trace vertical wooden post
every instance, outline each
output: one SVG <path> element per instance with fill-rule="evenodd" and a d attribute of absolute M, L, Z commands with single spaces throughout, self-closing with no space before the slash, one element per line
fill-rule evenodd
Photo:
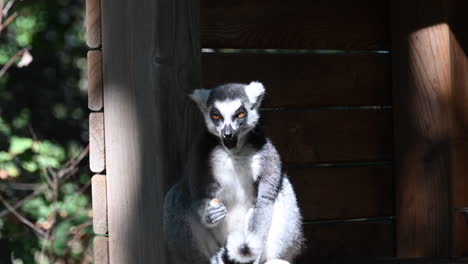
<path fill-rule="evenodd" d="M 141 263 L 164 263 L 164 244 L 162 230 L 162 209 L 165 185 L 179 176 L 179 169 L 186 153 L 187 144 L 191 139 L 194 110 L 188 100 L 186 95 L 200 84 L 199 2 L 191 0 L 102 0 L 102 46 L 105 124 L 106 164 L 108 209 L 109 262 L 114 264 Z"/>
<path fill-rule="evenodd" d="M 454 240 L 453 257 L 468 256 L 468 223 L 465 218 L 462 208 L 468 208 L 468 107 L 467 109 L 468 98 L 468 29 L 467 31 L 468 19 L 465 12 L 468 10 L 468 1 L 464 0 L 451 0 L 449 7 L 449 15 L 450 37 L 452 78 L 453 94 L 452 98 L 453 108 L 453 153 L 453 176 L 452 180 L 453 188 L 452 192 L 454 213 L 453 230 Z"/>
<path fill-rule="evenodd" d="M 447 22 L 445 0 L 397 0 L 391 1 L 392 23 L 392 64 L 393 70 L 395 158 L 396 193 L 397 257 L 447 257 L 451 255 L 452 236 L 451 178 L 452 172 L 451 133 L 451 78 L 449 28 Z"/>

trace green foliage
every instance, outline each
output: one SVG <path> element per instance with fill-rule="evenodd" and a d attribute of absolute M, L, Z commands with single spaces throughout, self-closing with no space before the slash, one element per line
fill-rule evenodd
<path fill-rule="evenodd" d="M 11 214 L 5 214 L 6 207 L 0 202 L 0 263 L 90 263 L 90 242 L 93 234 L 90 225 L 91 215 L 90 192 L 89 187 L 90 177 L 85 160 L 68 171 L 72 163 L 68 162 L 78 156 L 87 144 L 86 90 L 80 87 L 85 72 L 86 52 L 83 21 L 84 5 L 83 1 L 59 0 L 57 1 L 16 1 L 9 13 L 17 12 L 18 16 L 7 28 L 0 33 L 0 68 L 21 49 L 28 48 L 33 57 L 32 63 L 25 68 L 12 67 L 0 79 L 0 197 L 13 206 L 29 196 L 27 201 L 21 204 L 16 210 L 48 237 L 40 235 Z"/>

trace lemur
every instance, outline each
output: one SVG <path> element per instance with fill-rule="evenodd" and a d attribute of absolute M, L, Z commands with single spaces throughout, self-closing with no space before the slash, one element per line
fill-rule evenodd
<path fill-rule="evenodd" d="M 300 252 L 303 242 L 302 219 L 293 188 L 282 168 L 279 154 L 270 140 L 264 134 L 259 122 L 259 109 L 265 90 L 264 86 L 258 82 L 247 84 L 232 83 L 219 86 L 211 90 L 197 89 L 190 96 L 197 105 L 203 115 L 207 129 L 203 131 L 189 153 L 182 180 L 171 188 L 165 196 L 164 213 L 164 229 L 170 263 L 182 264 L 257 264 L 290 263 Z"/>

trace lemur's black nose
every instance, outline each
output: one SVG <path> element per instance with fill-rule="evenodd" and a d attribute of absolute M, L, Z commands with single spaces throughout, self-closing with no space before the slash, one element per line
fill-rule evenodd
<path fill-rule="evenodd" d="M 224 127 L 221 132 L 222 132 L 223 138 L 224 139 L 228 140 L 233 138 L 233 130 L 231 126 L 232 125 L 228 125 Z"/>

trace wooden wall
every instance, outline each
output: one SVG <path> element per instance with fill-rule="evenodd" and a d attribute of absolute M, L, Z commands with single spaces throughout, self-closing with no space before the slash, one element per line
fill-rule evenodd
<path fill-rule="evenodd" d="M 307 248 L 300 263 L 313 263 L 355 257 L 367 259 L 390 257 L 394 256 L 394 206 L 392 101 L 390 55 L 389 10 L 388 2 L 367 0 L 347 1 L 340 0 L 326 1 L 299 0 L 289 3 L 277 0 L 259 0 L 223 1 L 201 0 L 201 46 L 211 52 L 202 53 L 202 69 L 203 85 L 208 88 L 227 82 L 249 82 L 253 80 L 261 81 L 266 86 L 267 92 L 263 106 L 262 119 L 268 133 L 279 150 L 296 191 L 305 220 L 305 231 L 308 241 Z M 282 49 L 275 53 L 270 49 Z"/>
<path fill-rule="evenodd" d="M 227 82 L 249 82 L 257 79 L 267 86 L 267 94 L 263 106 L 262 118 L 267 130 L 281 154 L 295 188 L 304 215 L 308 246 L 300 263 L 371 262 L 405 263 L 415 261 L 441 263 L 455 263 L 468 253 L 468 229 L 462 212 L 468 206 L 467 189 L 466 101 L 467 87 L 466 49 L 467 37 L 466 0 L 398 1 L 343 0 L 321 1 L 296 0 L 292 2 L 259 0 L 221 1 L 201 0 L 201 28 L 203 85 L 208 88 Z M 400 43 L 411 43 L 401 52 Z M 444 89 L 448 91 L 449 101 L 444 101 Z M 437 23 L 445 23 L 445 27 L 437 27 Z"/>
<path fill-rule="evenodd" d="M 289 2 L 277 0 L 200 1 L 186 0 L 87 0 L 87 43 L 92 50 L 88 53 L 90 125 L 90 165 L 93 172 L 93 202 L 95 241 L 95 263 L 165 263 L 160 222 L 162 199 L 165 191 L 176 179 L 178 165 L 184 158 L 193 127 L 199 123 L 184 96 L 200 85 L 200 71 L 204 88 L 210 88 L 221 83 L 261 81 L 268 90 L 262 109 L 262 120 L 269 135 L 279 150 L 295 189 L 303 212 L 308 247 L 297 263 L 466 263 L 468 252 L 468 227 L 462 212 L 468 205 L 467 149 L 468 113 L 466 106 L 468 95 L 468 43 L 467 0 L 414 0 L 410 6 L 404 0 L 297 0 Z M 438 145 L 437 137 L 419 144 L 421 137 L 430 136 L 433 127 L 418 123 L 419 119 L 434 121 L 445 141 Z M 410 46 L 407 41 L 410 31 L 432 26 L 436 22 L 446 23 L 447 27 L 418 35 Z M 440 101 L 441 96 L 429 102 L 428 113 L 421 110 L 428 102 L 422 96 L 439 92 L 447 87 L 450 100 Z M 410 51 L 422 56 L 413 64 L 408 60 Z M 417 150 L 413 156 L 404 155 L 403 147 Z M 414 43 L 434 48 L 420 50 Z"/>

